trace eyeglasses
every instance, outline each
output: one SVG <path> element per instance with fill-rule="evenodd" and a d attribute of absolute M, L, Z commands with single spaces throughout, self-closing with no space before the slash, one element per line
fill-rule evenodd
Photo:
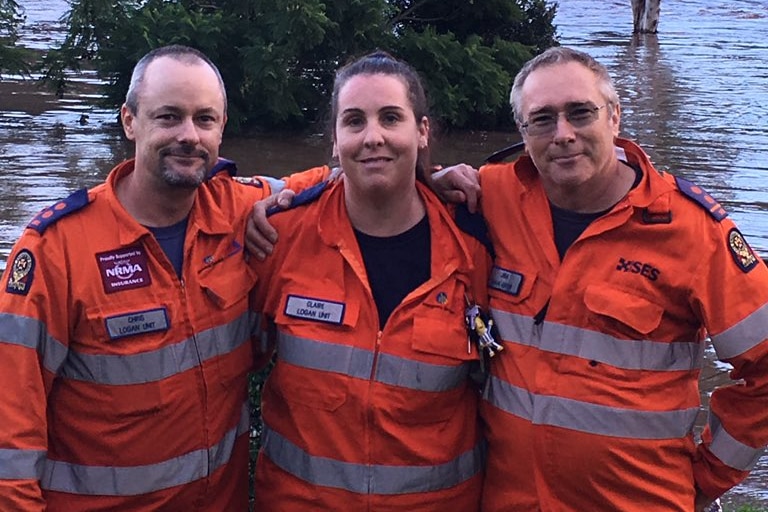
<path fill-rule="evenodd" d="M 538 112 L 529 117 L 527 121 L 521 125 L 521 129 L 525 130 L 528 135 L 532 137 L 549 135 L 553 134 L 556 130 L 560 114 L 563 113 L 567 121 L 575 128 L 583 128 L 593 123 L 598 119 L 600 110 L 612 104 L 608 102 L 600 106 L 597 106 L 591 103 L 582 103 L 568 106 L 562 111 L 548 111 L 546 110 Z"/>

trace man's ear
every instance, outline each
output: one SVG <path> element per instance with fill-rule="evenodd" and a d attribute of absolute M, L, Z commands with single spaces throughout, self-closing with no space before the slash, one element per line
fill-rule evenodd
<path fill-rule="evenodd" d="M 613 131 L 614 137 L 618 137 L 620 130 L 620 124 L 621 110 L 620 105 L 611 105 L 615 108 L 611 111 L 611 116 L 613 124 Z"/>
<path fill-rule="evenodd" d="M 126 136 L 129 140 L 135 140 L 133 125 L 135 118 L 126 104 L 121 105 L 120 115 L 123 129 Z"/>

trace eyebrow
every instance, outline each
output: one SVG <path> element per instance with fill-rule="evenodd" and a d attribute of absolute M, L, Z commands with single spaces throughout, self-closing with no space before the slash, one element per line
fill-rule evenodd
<path fill-rule="evenodd" d="M 404 111 L 408 109 L 402 106 L 396 105 L 385 105 L 378 109 L 377 112 L 392 110 Z M 341 111 L 342 114 L 346 113 L 355 112 L 355 113 L 364 111 L 365 110 L 357 107 L 351 107 Z"/>
<path fill-rule="evenodd" d="M 580 101 L 566 102 L 563 108 L 567 110 L 568 109 L 589 106 L 595 106 L 594 102 L 588 100 L 586 101 Z M 544 112 L 555 112 L 559 110 L 550 105 L 547 105 L 530 111 L 528 115 Z"/>
<path fill-rule="evenodd" d="M 182 113 L 185 109 L 172 105 L 162 105 L 156 108 L 149 112 L 151 114 L 155 114 L 160 112 Z M 194 111 L 194 115 L 205 114 L 219 114 L 215 107 L 206 107 L 201 109 Z"/>

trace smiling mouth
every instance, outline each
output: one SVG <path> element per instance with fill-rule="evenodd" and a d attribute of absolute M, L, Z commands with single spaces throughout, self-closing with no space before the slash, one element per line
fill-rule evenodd
<path fill-rule="evenodd" d="M 577 154 L 561 155 L 553 156 L 551 160 L 555 161 L 571 160 L 573 159 L 581 156 L 581 153 L 575 153 Z"/>
<path fill-rule="evenodd" d="M 161 157 L 169 157 L 186 160 L 199 159 L 207 160 L 207 153 L 199 150 L 195 150 L 191 148 L 187 150 L 184 148 L 178 148 L 172 149 L 168 148 L 160 152 Z"/>

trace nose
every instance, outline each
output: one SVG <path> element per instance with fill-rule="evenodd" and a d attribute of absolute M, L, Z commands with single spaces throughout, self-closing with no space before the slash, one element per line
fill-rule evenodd
<path fill-rule="evenodd" d="M 575 128 L 567 119 L 563 112 L 559 112 L 557 115 L 557 119 L 555 129 L 553 136 L 555 142 L 567 142 L 575 139 Z"/>
<path fill-rule="evenodd" d="M 193 144 L 197 144 L 200 139 L 198 131 L 193 118 L 189 117 L 183 118 L 178 127 L 177 139 L 180 143 Z"/>
<path fill-rule="evenodd" d="M 379 123 L 375 122 L 369 122 L 366 126 L 365 130 L 365 134 L 364 143 L 366 147 L 374 147 L 379 146 L 384 144 L 384 139 L 383 130 Z"/>

